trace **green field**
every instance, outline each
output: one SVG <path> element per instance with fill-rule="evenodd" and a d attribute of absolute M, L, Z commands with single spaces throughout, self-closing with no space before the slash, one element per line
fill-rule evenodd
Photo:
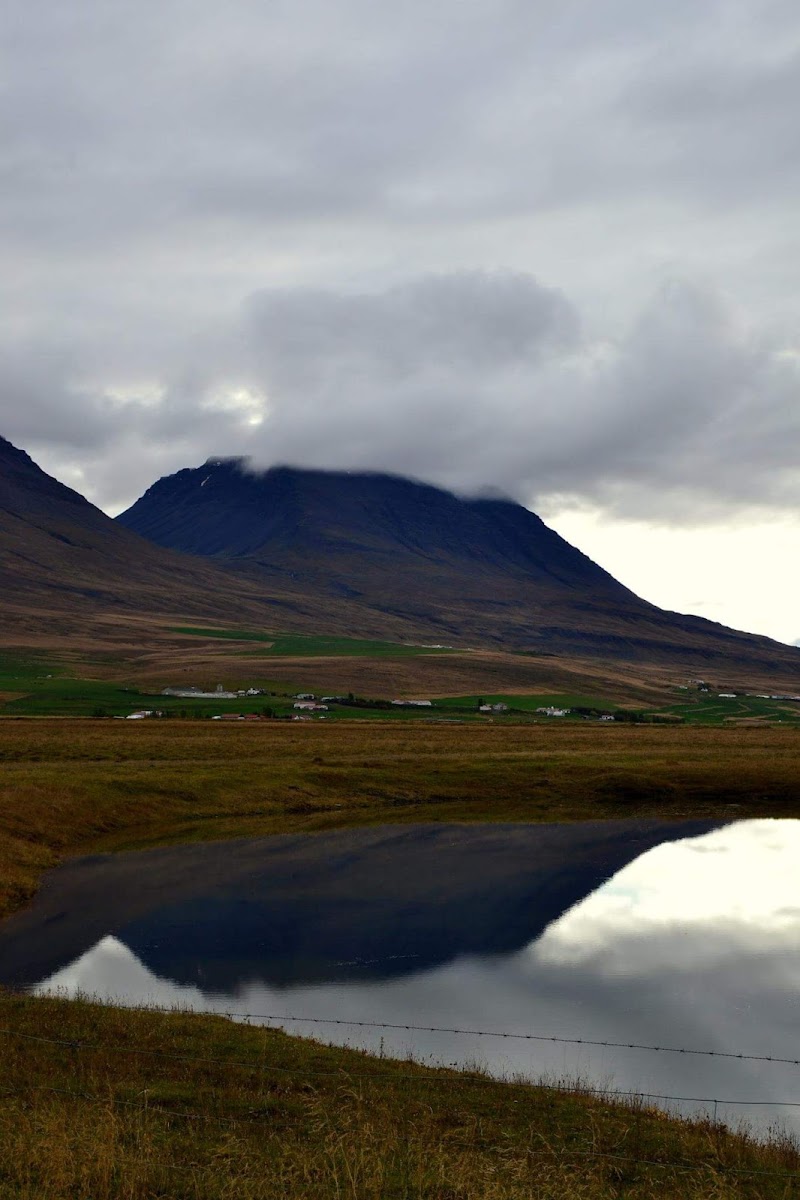
<path fill-rule="evenodd" d="M 268 643 L 262 652 L 266 655 L 280 657 L 402 657 L 448 653 L 452 652 L 450 647 L 423 646 L 384 641 L 327 636 L 282 634 L 184 626 L 170 628 L 170 632 L 197 637 L 252 643 Z"/>
<path fill-rule="evenodd" d="M 292 716 L 295 691 L 308 690 L 319 696 L 322 690 L 307 681 L 296 685 L 256 678 L 247 683 L 264 691 L 262 695 L 227 699 L 162 696 L 160 686 L 149 692 L 132 683 L 74 677 L 61 667 L 25 659 L 6 659 L 0 660 L 0 716 L 41 716 L 106 717 L 125 716 L 138 709 L 154 709 L 169 717 L 209 718 L 215 714 L 244 713 L 278 717 Z M 403 721 L 448 720 L 473 721 L 540 721 L 548 724 L 582 722 L 604 713 L 619 712 L 618 705 L 605 697 L 548 693 L 544 695 L 488 694 L 436 698 L 428 708 L 390 706 L 387 698 L 371 698 L 356 704 L 329 704 L 329 711 L 314 718 Z M 721 699 L 715 694 L 700 694 L 677 704 L 640 712 L 643 720 L 679 719 L 688 724 L 716 726 L 742 719 L 800 726 L 800 702 L 782 702 L 751 696 Z M 573 709 L 565 718 L 551 718 L 535 713 L 540 706 Z M 478 711 L 480 703 L 508 705 L 506 713 L 483 714 Z"/>
<path fill-rule="evenodd" d="M 696 693 L 692 699 L 668 707 L 660 711 L 682 717 L 692 723 L 714 725 L 737 719 L 753 719 L 790 724 L 800 724 L 800 702 L 778 701 L 750 695 L 738 695 L 733 699 L 720 699 L 717 692 Z"/>
<path fill-rule="evenodd" d="M 202 718 L 225 713 L 250 713 L 283 717 L 293 714 L 294 695 L 299 691 L 314 691 L 317 696 L 325 693 L 306 674 L 293 686 L 263 678 L 250 678 L 246 684 L 263 690 L 264 695 L 227 699 L 162 696 L 160 685 L 148 691 L 132 682 L 109 681 L 75 676 L 74 668 L 9 654 L 0 658 L 0 716 L 45 716 L 106 717 L 125 716 L 138 709 L 155 709 L 169 716 Z M 581 706 L 610 711 L 616 706 L 602 698 L 560 694 L 513 695 L 488 694 L 435 698 L 430 708 L 404 708 L 388 704 L 393 697 L 369 698 L 361 705 L 330 705 L 326 720 L 353 719 L 406 721 L 439 719 L 448 720 L 486 720 L 478 711 L 479 702 L 508 704 L 509 712 L 498 716 L 503 719 L 530 718 L 537 707 L 551 705 L 559 707 Z M 351 639 L 284 637 L 274 652 L 283 656 L 308 655 L 336 656 L 340 654 L 366 657 L 373 656 L 372 647 L 409 654 L 434 653 L 438 651 Z M 267 639 L 267 634 L 250 634 L 253 639 Z M 227 631 L 217 631 L 220 637 L 233 638 Z M 210 690 L 216 685 L 216 680 L 206 682 Z M 370 708 L 372 700 L 384 701 Z"/>
<path fill-rule="evenodd" d="M 584 708 L 613 713 L 617 705 L 607 699 L 577 695 L 555 694 L 519 695 L 513 694 L 483 694 L 479 696 L 464 696 L 441 699 L 436 701 L 437 706 L 453 709 L 475 710 L 482 704 L 507 704 L 510 711 L 534 715 L 538 707 L 552 707 L 565 709 Z M 571 718 L 580 719 L 579 714 L 571 714 Z"/>

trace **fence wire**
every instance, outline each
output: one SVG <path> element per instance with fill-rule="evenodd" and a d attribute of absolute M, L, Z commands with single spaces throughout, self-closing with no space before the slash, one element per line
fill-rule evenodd
<path fill-rule="evenodd" d="M 503 1083 L 522 1088 L 590 1095 L 608 1099 L 617 1098 L 651 1100 L 721 1106 L 800 1108 L 800 1100 L 764 1099 L 748 1099 L 675 1095 L 631 1089 L 619 1089 L 578 1084 L 545 1083 L 520 1080 L 505 1080 L 483 1074 L 458 1072 L 443 1067 L 434 1072 L 419 1068 L 413 1072 L 363 1072 L 287 1067 L 264 1061 L 222 1058 L 174 1053 L 149 1047 L 94 1043 L 78 1039 L 54 1038 L 7 1028 L 0 1028 L 0 1035 L 65 1048 L 77 1053 L 115 1053 L 143 1056 L 166 1061 L 218 1066 L 223 1068 L 278 1073 L 283 1075 L 383 1082 L 409 1081 L 420 1083 L 434 1083 L 447 1086 L 497 1085 Z"/>

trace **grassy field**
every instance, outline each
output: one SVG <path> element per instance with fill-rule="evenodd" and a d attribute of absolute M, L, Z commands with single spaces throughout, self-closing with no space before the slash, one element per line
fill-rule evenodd
<path fill-rule="evenodd" d="M 41 1200 L 169 1197 L 222 1198 L 495 1200 L 687 1197 L 786 1197 L 795 1195 L 800 1156 L 784 1138 L 760 1144 L 711 1124 L 669 1119 L 661 1113 L 569 1092 L 500 1083 L 412 1066 L 208 1017 L 95 1008 L 85 1003 L 0 995 L 0 1196 Z M 630 816 L 800 816 L 800 733 L 792 728 L 705 728 L 571 724 L 446 726 L 388 723 L 220 725 L 188 721 L 129 722 L 43 719 L 0 721 L 0 914 L 29 900 L 44 869 L 72 854 L 368 823 L 471 820 L 541 821 Z"/>
<path fill-rule="evenodd" d="M 28 1200 L 192 1198 L 198 1200 L 522 1200 L 699 1198 L 763 1200 L 792 1196 L 800 1159 L 794 1147 L 782 1138 L 762 1145 L 710 1123 L 673 1120 L 639 1105 L 619 1105 L 571 1092 L 491 1081 L 475 1073 L 458 1074 L 373 1057 L 211 1017 L 104 1009 L 79 1001 L 22 998 L 0 995 L 0 1033 L 4 1065 L 0 1105 L 0 1195 Z"/>
<path fill-rule="evenodd" d="M 25 674 L 17 668 L 13 674 L 0 675 L 0 714 L 7 716 L 124 716 L 140 708 L 156 709 L 170 716 L 209 717 L 218 713 L 249 713 L 287 716 L 292 714 L 296 690 L 287 690 L 287 683 L 256 676 L 249 678 L 247 683 L 264 691 L 264 695 L 227 699 L 162 696 L 160 689 L 151 691 L 132 683 L 125 685 L 102 679 L 78 678 L 65 674 L 51 674 L 42 667 Z M 478 713 L 478 702 L 494 703 L 505 702 L 509 707 L 508 719 L 534 715 L 536 708 L 544 705 L 569 706 L 577 704 L 613 711 L 617 706 L 610 700 L 549 694 L 529 695 L 496 694 L 483 697 L 438 697 L 429 710 L 380 707 L 375 708 L 330 704 L 326 720 L 379 719 L 422 720 L 433 717 L 485 720 Z M 314 694 L 321 695 L 319 687 Z"/>
<path fill-rule="evenodd" d="M 583 708 L 597 709 L 610 712 L 617 708 L 617 704 L 609 698 L 561 693 L 542 693 L 534 695 L 524 695 L 505 693 L 441 698 L 436 705 L 446 709 L 474 710 L 481 704 L 493 704 L 503 703 L 516 713 L 535 714 L 538 707 L 553 707 L 562 709 Z"/>
<path fill-rule="evenodd" d="M 27 654 L 0 655 L 0 716 L 124 716 L 139 708 L 156 709 L 172 717 L 205 717 L 225 713 L 249 713 L 280 717 L 291 716 L 296 692 L 348 694 L 365 667 L 380 671 L 380 665 L 434 659 L 440 664 L 436 674 L 422 678 L 418 698 L 432 697 L 431 709 L 392 709 L 330 705 L 326 720 L 362 719 L 486 721 L 478 712 L 479 703 L 508 705 L 508 712 L 491 719 L 507 721 L 539 719 L 535 709 L 547 706 L 576 710 L 561 721 L 579 722 L 591 714 L 637 711 L 648 720 L 671 719 L 697 725 L 720 725 L 742 721 L 800 726 L 800 703 L 742 694 L 723 700 L 716 694 L 662 689 L 663 702 L 644 704 L 627 694 L 612 691 L 494 690 L 447 696 L 440 686 L 458 678 L 458 668 L 466 656 L 428 648 L 344 639 L 286 636 L 278 639 L 262 653 L 274 657 L 266 677 L 263 659 L 249 657 L 245 669 L 228 654 L 208 665 L 204 675 L 192 673 L 190 683 L 212 690 L 220 678 L 227 690 L 253 686 L 266 694 L 229 700 L 164 697 L 161 690 L 186 674 L 165 666 L 161 678 L 142 679 L 122 662 L 107 661 L 70 663 Z M 387 701 L 409 693 L 413 676 L 395 681 L 390 667 L 386 675 L 376 674 L 362 691 L 368 699 Z M 196 629 L 205 637 L 217 636 L 225 647 L 236 646 L 239 633 Z M 357 672 L 331 675 L 331 664 L 357 661 Z M 490 659 L 486 664 L 489 683 L 497 664 Z M 242 639 L 266 640 L 269 634 L 242 635 Z M 481 659 L 476 656 L 472 664 L 473 673 L 480 673 Z M 288 665 L 290 675 L 276 670 L 280 663 Z"/>
<path fill-rule="evenodd" d="M 693 723 L 711 725 L 740 721 L 756 721 L 786 724 L 800 724 L 800 702 L 772 700 L 764 696 L 738 695 L 733 698 L 721 698 L 715 693 L 698 693 L 691 700 L 666 706 L 664 710 Z"/>
<path fill-rule="evenodd" d="M 179 626 L 170 628 L 171 632 L 209 639 L 219 639 L 236 642 L 257 642 L 266 644 L 262 653 L 269 656 L 284 657 L 403 657 L 451 652 L 451 647 L 414 645 L 395 642 L 339 637 L 240 631 L 228 629 L 213 629 L 200 627 Z"/>
<path fill-rule="evenodd" d="M 277 716 L 291 715 L 295 691 L 285 683 L 255 674 L 247 678 L 247 684 L 264 690 L 265 695 L 227 700 L 162 697 L 161 688 L 89 677 L 85 672 L 80 676 L 67 666 L 33 658 L 8 656 L 0 659 L 0 714 L 8 716 L 124 716 L 141 707 L 155 708 L 171 716 L 210 716 L 216 713 L 264 713 Z M 327 719 L 380 719 L 415 720 L 437 715 L 476 720 L 479 700 L 491 703 L 506 702 L 516 716 L 534 713 L 537 707 L 550 704 L 569 707 L 578 704 L 613 710 L 616 706 L 613 701 L 562 694 L 517 695 L 504 693 L 485 696 L 438 697 L 429 712 L 411 709 L 341 707 L 332 703 Z M 302 643 L 306 651 L 333 656 L 374 656 L 377 644 L 346 639 L 282 638 L 275 652 L 278 657 L 290 657 L 299 653 Z M 386 653 L 390 658 L 393 649 L 406 656 L 438 653 L 414 647 L 393 647 L 387 642 Z M 298 667 L 298 676 L 308 678 L 309 667 Z M 219 630 L 219 636 L 228 639 L 228 632 Z"/>
<path fill-rule="evenodd" d="M 99 643 L 94 648 L 53 654 L 44 647 L 21 648 L 0 653 L 0 716 L 124 716 L 139 708 L 157 709 L 171 716 L 209 717 L 215 714 L 240 712 L 279 716 L 291 715 L 293 697 L 299 692 L 339 696 L 355 694 L 387 705 L 382 709 L 331 706 L 325 720 L 354 719 L 522 721 L 547 720 L 534 711 L 545 706 L 584 710 L 559 719 L 574 722 L 617 712 L 642 714 L 645 720 L 670 720 L 699 725 L 721 725 L 735 722 L 800 725 L 800 702 L 770 700 L 754 693 L 796 691 L 800 683 L 757 678 L 719 682 L 707 694 L 681 682 L 681 670 L 637 664 L 613 664 L 481 650 L 457 650 L 342 637 L 265 633 L 186 625 L 161 627 L 158 636 L 132 626 L 126 643 L 115 648 Z M 266 695 L 227 700 L 163 697 L 164 687 L 193 687 L 212 692 L 219 682 L 228 690 L 260 688 Z M 427 698 L 433 702 L 430 710 L 391 710 L 387 702 L 397 698 Z M 478 701 L 507 704 L 508 713 L 478 716 Z M 719 698 L 720 691 L 737 692 L 733 699 Z"/>
<path fill-rule="evenodd" d="M 365 657 L 372 662 L 381 656 L 406 658 L 441 655 L 443 651 L 343 639 L 284 637 L 264 653 L 285 659 L 314 652 L 322 658 L 296 659 L 297 683 L 263 676 L 263 664 L 255 663 L 251 673 L 232 684 L 222 662 L 219 669 L 226 687 L 253 686 L 263 690 L 265 695 L 227 700 L 164 697 L 161 689 L 175 679 L 166 674 L 155 684 L 93 677 L 91 664 L 81 664 L 77 672 L 73 665 L 20 655 L 0 657 L 0 714 L 7 716 L 124 716 L 139 708 L 155 708 L 171 716 L 210 716 L 216 713 L 269 713 L 276 716 L 291 715 L 295 692 L 313 690 L 318 696 L 327 690 L 316 682 L 319 664 L 329 658 Z M 330 706 L 328 719 L 423 719 L 439 712 L 442 717 L 477 718 L 479 696 L 436 697 L 433 712 L 385 708 L 377 709 Z M 614 709 L 614 700 L 549 694 L 523 695 L 502 693 L 487 696 L 487 702 L 507 702 L 516 715 L 532 714 L 539 705 L 584 703 Z M 204 689 L 214 689 L 217 679 L 213 675 L 201 682 Z M 226 641 L 233 637 L 226 630 L 218 633 Z M 252 634 L 254 640 L 267 639 L 267 635 Z M 395 697 L 391 691 L 382 696 L 387 701 Z"/>

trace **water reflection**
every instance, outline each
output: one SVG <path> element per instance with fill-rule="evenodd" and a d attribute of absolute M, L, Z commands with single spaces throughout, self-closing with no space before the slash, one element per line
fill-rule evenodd
<path fill-rule="evenodd" d="M 800 1100 L 800 1068 L 787 1065 L 451 1034 L 304 1024 L 291 1016 L 484 1029 L 800 1058 L 796 1040 L 800 1001 L 800 821 L 747 821 L 721 828 L 630 826 L 594 827 L 548 839 L 535 829 L 458 830 L 370 831 L 368 842 L 316 843 L 316 887 L 306 892 L 310 875 L 299 865 L 297 840 L 288 840 L 303 927 L 294 926 L 277 971 L 267 958 L 256 967 L 251 942 L 231 941 L 232 970 L 221 971 L 225 945 L 197 931 L 185 945 L 189 901 L 169 902 L 114 929 L 37 984 L 37 990 L 86 991 L 131 1003 L 176 1004 L 219 1011 L 284 1015 L 280 1023 L 295 1032 L 439 1062 L 478 1063 L 497 1073 L 580 1077 L 646 1093 L 759 1101 Z M 800 1130 L 794 1109 L 719 1105 L 719 1114 L 735 1123 L 742 1117 L 761 1127 L 777 1119 Z M 399 857 L 403 868 L 365 894 L 364 856 L 383 864 Z M 71 919 L 52 893 L 38 934 L 32 922 L 18 934 L 33 939 Z M 342 941 L 343 925 L 316 910 L 341 892 L 353 936 Z M 275 883 L 281 904 L 291 903 L 282 875 Z M 0 963 L 10 943 L 0 936 Z M 209 961 L 192 957 L 204 947 Z"/>
<path fill-rule="evenodd" d="M 710 823 L 598 822 L 572 825 L 427 825 L 346 830 L 311 836 L 281 837 L 179 847 L 75 861 L 50 874 L 31 909 L 12 918 L 0 930 L 0 982 L 39 981 L 73 960 L 107 934 L 117 935 L 154 973 L 184 984 L 202 981 L 203 990 L 234 992 L 252 978 L 279 985 L 390 977 L 445 963 L 464 955 L 504 955 L 535 941 L 548 925 L 637 856 L 658 843 L 712 829 Z"/>

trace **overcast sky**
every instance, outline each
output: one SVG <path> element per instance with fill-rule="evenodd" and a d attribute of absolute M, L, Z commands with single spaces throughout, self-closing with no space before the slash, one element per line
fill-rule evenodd
<path fill-rule="evenodd" d="M 127 506 L 158 476 L 220 454 L 250 454 L 257 463 L 391 469 L 465 491 L 496 487 L 528 505 L 639 593 L 658 603 L 786 640 L 800 638 L 796 563 L 800 546 L 800 222 L 800 8 L 783 0 L 676 0 L 666 6 L 616 0 L 407 0 L 401 7 L 367 0 L 164 0 L 152 6 L 125 0 L 4 0 L 0 49 L 1 433 L 112 514 Z"/>

